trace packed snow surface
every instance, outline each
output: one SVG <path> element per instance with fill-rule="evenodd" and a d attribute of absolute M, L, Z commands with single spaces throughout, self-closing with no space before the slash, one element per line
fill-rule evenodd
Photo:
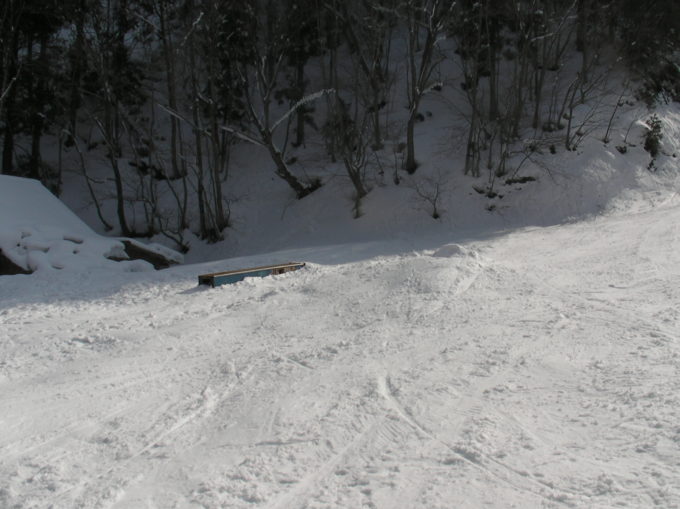
<path fill-rule="evenodd" d="M 154 272 L 134 273 L 43 271 L 32 276 L 3 276 L 0 286 L 0 507 L 108 508 L 199 507 L 321 508 L 642 507 L 680 508 L 680 200 L 671 194 L 655 203 L 560 226 L 528 228 L 471 239 L 433 237 L 296 250 Z M 197 274 L 291 260 L 309 262 L 301 271 L 211 289 L 197 286 Z"/>

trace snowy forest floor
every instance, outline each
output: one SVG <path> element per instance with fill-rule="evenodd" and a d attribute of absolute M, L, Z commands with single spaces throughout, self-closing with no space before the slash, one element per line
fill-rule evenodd
<path fill-rule="evenodd" d="M 56 271 L 4 278 L 0 329 L 0 507 L 181 507 L 374 507 L 378 508 L 437 507 L 680 507 L 680 198 L 669 192 L 657 199 L 601 216 L 552 227 L 522 229 L 473 239 L 427 237 L 311 248 L 176 268 L 154 273 L 75 274 Z M 298 272 L 211 289 L 196 286 L 196 274 L 276 261 L 305 260 L 309 266 Z"/>

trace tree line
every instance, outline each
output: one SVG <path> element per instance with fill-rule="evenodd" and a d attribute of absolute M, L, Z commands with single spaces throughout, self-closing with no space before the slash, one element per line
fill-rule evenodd
<path fill-rule="evenodd" d="M 573 113 L 601 88 L 606 59 L 623 61 L 636 81 L 637 95 L 647 101 L 680 99 L 680 5 L 673 0 L 346 0 L 5 0 L 0 7 L 0 134 L 2 138 L 1 172 L 39 179 L 58 193 L 62 178 L 62 153 L 77 161 L 105 228 L 117 228 L 124 236 L 166 235 L 184 247 L 183 232 L 190 227 L 209 242 L 221 239 L 229 221 L 230 157 L 235 145 L 249 142 L 268 153 L 274 175 L 284 181 L 299 200 L 321 187 L 322 181 L 300 175 L 290 149 L 304 150 L 310 138 L 322 142 L 328 159 L 342 167 L 354 189 L 356 214 L 370 187 L 369 173 L 391 167 L 396 184 L 403 173 L 414 174 L 418 168 L 415 138 L 424 97 L 452 87 L 461 93 L 466 127 L 464 172 L 475 177 L 488 173 L 490 183 L 517 170 L 515 159 L 522 130 L 532 129 L 536 138 L 573 150 L 588 131 L 589 116 L 576 119 Z M 115 222 L 102 211 L 102 185 L 88 172 L 87 155 L 98 146 L 105 151 L 114 188 Z M 45 140 L 58 144 L 59 162 L 44 162 Z M 402 122 L 395 140 L 392 116 Z M 391 115 L 404 104 L 407 115 Z M 537 146 L 521 146 L 528 157 Z"/>

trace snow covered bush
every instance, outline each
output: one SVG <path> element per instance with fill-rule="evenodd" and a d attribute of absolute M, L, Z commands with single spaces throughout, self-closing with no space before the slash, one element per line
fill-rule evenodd
<path fill-rule="evenodd" d="M 661 146 L 661 141 L 663 137 L 661 119 L 654 113 L 646 122 L 647 127 L 649 128 L 644 135 L 644 147 L 645 151 L 649 152 L 652 158 L 648 168 L 652 169 L 654 165 L 654 160 L 659 154 Z"/>

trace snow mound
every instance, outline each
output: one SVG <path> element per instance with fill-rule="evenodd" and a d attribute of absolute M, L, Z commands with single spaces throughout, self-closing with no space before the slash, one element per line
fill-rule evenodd
<path fill-rule="evenodd" d="M 434 257 L 443 258 L 466 257 L 478 258 L 477 253 L 466 248 L 458 244 L 452 243 L 443 246 L 436 250 L 432 255 Z"/>
<path fill-rule="evenodd" d="M 58 269 L 85 270 L 103 267 L 126 271 L 153 270 L 152 264 L 142 260 L 131 260 L 126 243 L 132 244 L 139 250 L 145 249 L 176 263 L 181 263 L 181 255 L 159 246 L 147 246 L 135 241 L 106 238 L 95 233 L 61 202 L 36 180 L 0 175 L 0 254 L 16 267 L 14 272 L 31 272 Z"/>
<path fill-rule="evenodd" d="M 12 262 L 26 271 L 33 272 L 37 270 L 91 268 L 103 265 L 101 259 L 117 258 L 126 259 L 124 247 L 120 241 L 99 237 L 93 234 L 89 236 L 74 236 L 69 234 L 67 230 L 51 227 L 34 227 L 10 228 L 0 225 L 0 251 Z M 138 270 L 143 266 L 137 265 Z M 142 262 L 150 267 L 152 265 Z"/>

